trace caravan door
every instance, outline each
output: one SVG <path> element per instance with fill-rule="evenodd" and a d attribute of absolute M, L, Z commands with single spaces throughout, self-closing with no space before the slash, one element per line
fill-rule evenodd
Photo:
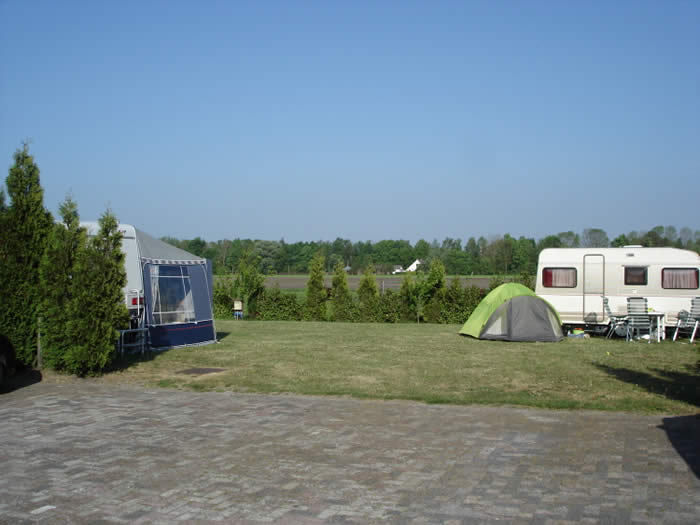
<path fill-rule="evenodd" d="M 605 257 L 601 254 L 585 254 L 583 260 L 583 295 L 582 299 L 583 303 L 582 307 L 583 321 L 587 324 L 602 324 L 604 320 L 603 296 L 605 295 Z"/>

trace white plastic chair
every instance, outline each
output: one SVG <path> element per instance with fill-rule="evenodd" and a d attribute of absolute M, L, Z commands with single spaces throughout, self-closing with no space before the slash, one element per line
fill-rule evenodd
<path fill-rule="evenodd" d="M 647 298 L 628 298 L 627 301 L 628 312 L 627 319 L 627 342 L 633 339 L 635 332 L 640 336 L 642 331 L 647 331 L 649 338 L 648 342 L 651 343 L 652 335 L 652 322 L 648 313 Z"/>
<path fill-rule="evenodd" d="M 610 339 L 618 327 L 623 327 L 626 325 L 627 319 L 626 315 L 621 315 L 613 314 L 609 305 L 609 301 L 607 297 L 603 297 L 603 301 L 605 312 L 609 320 L 609 329 L 605 337 Z"/>
<path fill-rule="evenodd" d="M 691 302 L 691 312 L 679 312 L 678 317 L 678 321 L 675 332 L 674 331 L 673 341 L 676 341 L 679 331 L 684 330 L 691 331 L 690 343 L 693 343 L 697 331 L 700 325 L 700 297 L 694 297 Z"/>

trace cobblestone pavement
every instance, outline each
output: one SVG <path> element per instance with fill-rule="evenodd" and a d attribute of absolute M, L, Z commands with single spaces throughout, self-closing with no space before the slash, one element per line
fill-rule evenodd
<path fill-rule="evenodd" d="M 41 382 L 0 395 L 0 523 L 169 523 L 176 522 L 277 523 L 677 523 L 700 523 L 700 420 L 697 416 L 668 418 L 614 413 L 551 411 L 488 407 L 431 406 L 417 403 L 293 396 L 187 392 L 139 387 L 116 387 L 84 380 L 64 384 Z"/>

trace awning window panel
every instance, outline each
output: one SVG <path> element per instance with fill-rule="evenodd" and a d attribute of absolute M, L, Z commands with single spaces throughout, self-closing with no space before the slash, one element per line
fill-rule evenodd
<path fill-rule="evenodd" d="M 189 323 L 195 321 L 195 315 L 189 274 L 186 267 L 162 265 L 152 265 L 151 270 L 151 281 L 153 293 L 153 317 L 155 324 Z"/>

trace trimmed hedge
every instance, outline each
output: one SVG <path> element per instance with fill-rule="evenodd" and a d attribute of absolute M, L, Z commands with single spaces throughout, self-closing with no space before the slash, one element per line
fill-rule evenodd
<path fill-rule="evenodd" d="M 265 290 L 257 300 L 255 318 L 261 320 L 290 321 L 297 321 L 302 320 L 304 312 L 304 305 L 299 302 L 295 294 L 283 293 L 278 285 L 273 288 Z"/>
<path fill-rule="evenodd" d="M 367 322 L 423 322 L 449 324 L 460 324 L 465 322 L 488 292 L 504 282 L 504 277 L 496 276 L 491 281 L 489 291 L 473 286 L 463 287 L 459 278 L 454 278 L 447 286 L 443 262 L 436 259 L 430 262 L 428 273 L 416 276 L 406 275 L 399 292 L 388 290 L 381 294 L 377 286 L 373 269 L 370 265 L 363 275 L 356 293 L 352 294 L 348 288 L 347 277 L 340 261 L 335 265 L 331 289 L 324 289 L 323 257 L 318 253 L 314 258 L 305 299 L 300 301 L 295 294 L 283 293 L 277 284 L 273 289 L 263 289 L 249 307 L 248 318 L 264 320 L 305 320 Z M 240 284 L 229 279 L 221 279 L 214 287 L 214 309 L 216 318 L 229 318 L 233 316 L 233 301 L 240 293 Z M 527 285 L 532 283 L 532 277 L 524 274 L 517 280 Z"/>
<path fill-rule="evenodd" d="M 399 292 L 388 290 L 375 296 L 372 292 L 365 294 L 362 301 L 354 294 L 343 300 L 342 320 L 346 322 L 386 322 L 390 323 L 422 321 L 432 323 L 446 323 L 457 324 L 465 322 L 488 291 L 472 286 L 462 287 L 459 279 L 454 279 L 449 286 L 433 290 L 433 296 L 421 309 L 416 301 L 415 292 L 410 286 L 417 287 L 419 283 L 405 284 Z M 300 301 L 296 294 L 283 292 L 278 286 L 264 290 L 257 299 L 254 312 L 250 312 L 248 317 L 260 320 L 278 320 L 289 321 L 312 320 L 304 300 Z M 222 280 L 214 287 L 214 310 L 216 318 L 232 318 L 233 299 L 236 295 L 232 284 Z M 341 320 L 334 313 L 334 305 L 332 298 L 314 305 L 314 310 L 320 310 L 326 313 L 320 320 Z"/>
<path fill-rule="evenodd" d="M 218 319 L 234 319 L 234 302 L 239 296 L 239 291 L 232 276 L 226 276 L 215 279 L 213 290 L 214 317 Z"/>

